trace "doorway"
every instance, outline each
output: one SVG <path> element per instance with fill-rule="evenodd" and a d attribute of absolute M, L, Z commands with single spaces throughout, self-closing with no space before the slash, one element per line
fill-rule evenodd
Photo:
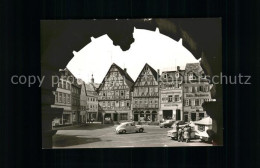
<path fill-rule="evenodd" d="M 187 122 L 188 122 L 188 115 L 186 115 L 188 114 L 184 115 L 184 121 Z"/>
<path fill-rule="evenodd" d="M 134 121 L 138 121 L 138 113 L 134 113 Z"/>
<path fill-rule="evenodd" d="M 113 116 L 114 120 L 114 121 L 118 121 L 118 114 L 116 113 L 115 112 Z"/>
<path fill-rule="evenodd" d="M 181 120 L 181 114 L 180 116 L 181 112 L 180 114 L 180 109 L 176 109 L 176 120 Z"/>
<path fill-rule="evenodd" d="M 191 113 L 191 119 L 192 121 L 196 121 L 196 113 Z"/>
<path fill-rule="evenodd" d="M 166 119 L 172 119 L 172 112 L 173 114 L 172 110 L 163 110 L 163 118 Z"/>

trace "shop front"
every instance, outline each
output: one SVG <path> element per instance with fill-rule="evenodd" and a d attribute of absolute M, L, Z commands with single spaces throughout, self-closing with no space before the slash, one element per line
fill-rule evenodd
<path fill-rule="evenodd" d="M 130 121 L 131 115 L 130 116 L 131 111 L 105 111 L 107 112 L 103 113 L 104 122 L 106 123 L 119 122 L 123 122 Z"/>
<path fill-rule="evenodd" d="M 161 104 L 161 108 L 160 112 L 161 120 L 170 120 L 168 119 L 175 120 L 183 120 L 183 114 L 181 108 L 182 110 L 182 104 L 180 103 L 163 103 L 165 104 Z"/>
<path fill-rule="evenodd" d="M 158 115 L 157 117 L 158 113 L 157 110 L 134 110 L 133 114 L 134 116 L 133 120 L 137 122 L 139 121 L 144 122 L 153 122 L 158 121 Z"/>
<path fill-rule="evenodd" d="M 197 121 L 208 116 L 206 112 L 207 111 L 204 111 L 202 107 L 184 107 L 184 121 L 188 122 L 191 121 Z"/>

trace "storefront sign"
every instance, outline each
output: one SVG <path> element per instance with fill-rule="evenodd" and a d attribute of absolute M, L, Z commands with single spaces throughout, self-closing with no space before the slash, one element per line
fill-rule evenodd
<path fill-rule="evenodd" d="M 180 107 L 182 106 L 178 106 L 181 104 L 168 103 L 169 104 L 162 104 L 162 106 L 167 107 L 171 106 L 178 107 L 176 106 Z"/>
<path fill-rule="evenodd" d="M 185 94 L 186 97 L 209 97 L 209 94 L 199 94 L 195 93 L 197 94 Z"/>

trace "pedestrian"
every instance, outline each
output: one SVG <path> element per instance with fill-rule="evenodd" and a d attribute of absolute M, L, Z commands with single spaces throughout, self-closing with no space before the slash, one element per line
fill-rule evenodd
<path fill-rule="evenodd" d="M 178 133 L 178 142 L 183 141 L 181 140 L 182 138 L 182 130 L 183 129 L 179 128 Z"/>
<path fill-rule="evenodd" d="M 178 133 L 179 127 L 179 123 L 177 123 L 176 126 L 177 137 L 178 139 Z"/>

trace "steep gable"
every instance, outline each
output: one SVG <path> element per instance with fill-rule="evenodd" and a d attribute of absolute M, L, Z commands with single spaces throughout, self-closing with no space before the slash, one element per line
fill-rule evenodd
<path fill-rule="evenodd" d="M 159 77 L 157 72 L 148 64 L 146 63 L 138 76 L 134 84 L 134 86 L 142 86 L 151 85 L 151 82 L 153 82 L 152 86 L 153 85 L 158 85 L 158 81 Z M 143 80 L 144 79 L 146 80 Z"/>
<path fill-rule="evenodd" d="M 134 82 L 128 73 L 121 68 L 117 65 L 114 62 L 109 69 L 103 80 L 99 86 L 98 91 L 100 91 L 103 87 L 104 89 L 107 79 L 112 79 L 117 82 L 116 78 L 117 79 L 122 79 L 120 80 L 124 79 L 123 80 L 130 90 L 131 88 L 132 87 Z M 114 85 L 112 82 L 111 85 Z"/>

